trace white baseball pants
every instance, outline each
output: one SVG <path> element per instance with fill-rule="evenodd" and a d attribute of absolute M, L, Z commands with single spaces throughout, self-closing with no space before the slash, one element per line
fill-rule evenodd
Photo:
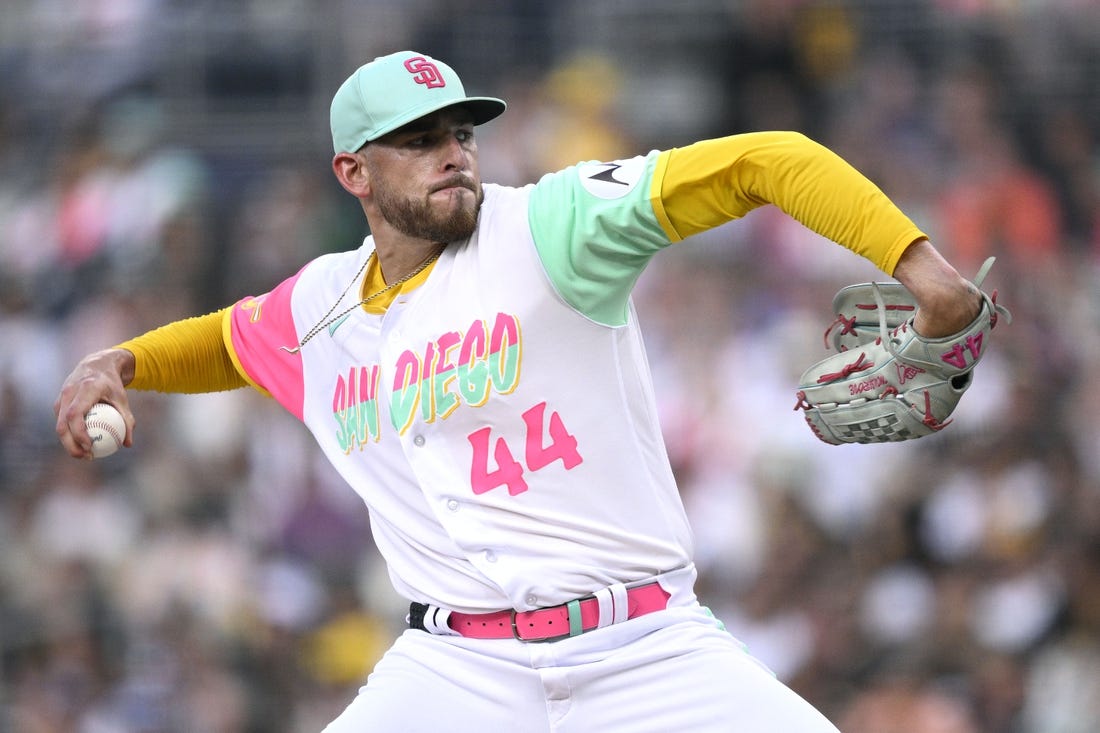
<path fill-rule="evenodd" d="M 702 607 L 697 604 L 661 611 L 556 642 L 529 644 L 511 640 L 481 640 L 409 630 L 403 633 L 376 666 L 356 698 L 323 733 L 399 732 L 404 733 L 769 733 L 839 733 L 833 725 L 743 650 L 742 646 Z"/>

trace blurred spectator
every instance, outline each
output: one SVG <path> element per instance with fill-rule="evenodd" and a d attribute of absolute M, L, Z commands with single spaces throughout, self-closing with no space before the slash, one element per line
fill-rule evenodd
<path fill-rule="evenodd" d="M 904 680 L 898 680 L 875 685 L 847 710 L 838 723 L 838 727 L 846 733 L 980 733 L 984 730 L 979 724 L 965 702 L 946 692 Z"/>
<path fill-rule="evenodd" d="M 612 160 L 630 156 L 636 152 L 625 127 L 619 118 L 618 100 L 623 80 L 611 60 L 594 52 L 582 52 L 550 70 L 541 84 L 540 108 L 530 121 L 535 133 L 530 148 L 524 152 L 539 173 L 555 171 L 579 161 L 592 160 Z"/>
<path fill-rule="evenodd" d="M 960 267 L 975 271 L 986 258 L 994 253 L 1013 258 L 1021 270 L 1049 262 L 1062 247 L 1063 235 L 1059 209 L 1051 185 L 1035 172 L 1022 164 L 1012 139 L 984 116 L 990 114 L 981 101 L 988 92 L 984 85 L 963 79 L 948 83 L 941 105 L 950 117 L 943 126 L 952 133 L 947 145 L 953 160 L 945 176 L 939 214 L 944 239 L 950 243 L 950 252 Z"/>

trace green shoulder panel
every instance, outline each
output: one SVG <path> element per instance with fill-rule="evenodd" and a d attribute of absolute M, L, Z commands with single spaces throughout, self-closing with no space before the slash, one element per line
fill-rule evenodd
<path fill-rule="evenodd" d="M 535 186 L 530 197 L 529 222 L 536 247 L 550 280 L 566 302 L 592 320 L 612 327 L 626 323 L 628 299 L 636 281 L 653 255 L 670 242 L 654 215 L 649 192 L 658 154 L 654 152 L 646 156 L 611 162 L 587 162 L 544 176 Z"/>

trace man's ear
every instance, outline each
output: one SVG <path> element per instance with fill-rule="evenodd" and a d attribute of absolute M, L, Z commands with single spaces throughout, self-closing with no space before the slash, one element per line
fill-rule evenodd
<path fill-rule="evenodd" d="M 332 162 L 333 171 L 337 179 L 343 188 L 358 199 L 367 196 L 370 188 L 369 177 L 363 157 L 354 153 L 342 152 L 335 155 Z"/>

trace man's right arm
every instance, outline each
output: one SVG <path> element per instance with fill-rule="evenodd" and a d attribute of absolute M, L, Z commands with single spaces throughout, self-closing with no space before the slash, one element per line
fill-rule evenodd
<path fill-rule="evenodd" d="M 226 308 L 207 315 L 181 320 L 156 329 L 117 346 L 134 354 L 135 362 L 132 380 L 126 385 L 133 389 L 180 393 L 205 393 L 240 388 L 248 384 L 236 369 L 223 337 L 223 320 L 230 309 Z"/>
<path fill-rule="evenodd" d="M 128 404 L 126 388 L 185 393 L 222 391 L 246 386 L 247 382 L 236 370 L 222 337 L 223 310 L 204 316 L 177 321 L 125 342 L 114 348 L 90 354 L 80 361 L 63 384 L 54 408 L 57 419 L 56 430 L 62 444 L 71 455 L 78 458 L 91 458 L 91 443 L 84 421 L 84 414 L 97 402 L 107 402 L 119 409 L 127 423 L 126 447 L 132 444 L 134 418 Z"/>

